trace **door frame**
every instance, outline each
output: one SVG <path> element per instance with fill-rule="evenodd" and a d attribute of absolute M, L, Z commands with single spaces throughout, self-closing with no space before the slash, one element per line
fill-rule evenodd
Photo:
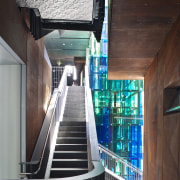
<path fill-rule="evenodd" d="M 22 162 L 26 162 L 26 65 L 22 60 L 13 50 L 3 39 L 0 35 L 0 43 L 7 51 L 10 55 L 14 57 L 15 61 L 21 65 L 21 103 L 21 111 L 20 118 L 21 116 L 20 125 L 21 126 L 20 129 L 21 129 L 20 136 L 20 151 L 21 149 L 20 156 L 20 161 Z M 26 169 L 21 169 L 22 172 L 26 171 L 24 170 Z"/>

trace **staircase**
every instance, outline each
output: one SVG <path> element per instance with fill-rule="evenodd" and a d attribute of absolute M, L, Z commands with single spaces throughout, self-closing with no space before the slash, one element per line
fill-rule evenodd
<path fill-rule="evenodd" d="M 89 87 L 89 78 L 87 68 L 85 68 L 86 86 L 84 87 L 73 86 L 69 87 L 67 85 L 68 67 L 65 67 L 59 86 L 53 92 L 51 99 L 43 124 L 30 162 L 21 162 L 21 167 L 22 171 L 20 174 L 23 179 L 47 179 L 54 178 L 74 180 L 82 180 L 86 179 L 97 180 L 105 180 L 105 170 L 100 161 L 97 137 L 93 107 L 91 91 Z"/>
<path fill-rule="evenodd" d="M 88 162 L 87 145 L 86 130 L 85 97 L 85 87 L 72 86 L 67 88 L 68 90 L 63 119 L 60 123 L 59 130 L 57 137 L 51 166 L 50 171 L 50 178 L 57 178 L 70 177 L 80 175 L 88 172 Z"/>

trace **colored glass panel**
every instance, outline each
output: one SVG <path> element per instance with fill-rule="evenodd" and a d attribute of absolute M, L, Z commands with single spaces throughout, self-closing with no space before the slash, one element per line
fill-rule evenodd
<path fill-rule="evenodd" d="M 142 153 L 143 141 L 142 143 L 143 123 L 143 98 L 144 94 L 143 89 L 143 80 L 107 80 L 107 45 L 108 41 L 107 36 L 107 31 L 108 27 L 107 20 L 107 6 L 105 12 L 105 19 L 102 32 L 102 38 L 100 46 L 96 41 L 92 34 L 92 36 L 90 40 L 89 53 L 90 56 L 86 58 L 89 62 L 85 62 L 89 65 L 89 76 L 90 86 L 92 90 L 92 94 L 94 109 L 97 131 L 98 140 L 100 144 L 101 144 L 133 164 L 142 170 L 142 160 L 143 158 Z M 116 174 L 121 174 L 121 168 L 117 162 L 116 167 Z"/>

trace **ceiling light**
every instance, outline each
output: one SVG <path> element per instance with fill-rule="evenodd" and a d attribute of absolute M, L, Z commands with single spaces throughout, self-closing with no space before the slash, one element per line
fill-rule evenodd
<path fill-rule="evenodd" d="M 58 67 L 59 66 L 61 65 L 61 61 L 59 59 L 57 62 Z"/>

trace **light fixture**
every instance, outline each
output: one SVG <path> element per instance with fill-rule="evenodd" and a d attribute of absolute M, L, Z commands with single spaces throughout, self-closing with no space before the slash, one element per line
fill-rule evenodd
<path fill-rule="evenodd" d="M 60 60 L 58 60 L 57 63 L 58 67 L 59 66 L 62 64 Z"/>

